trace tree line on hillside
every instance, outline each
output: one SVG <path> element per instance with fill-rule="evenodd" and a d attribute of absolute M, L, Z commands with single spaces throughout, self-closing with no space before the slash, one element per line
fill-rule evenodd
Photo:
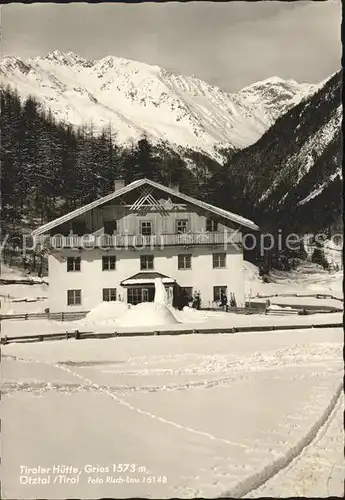
<path fill-rule="evenodd" d="M 9 87 L 1 90 L 1 111 L 0 125 L 2 134 L 1 168 L 2 224 L 18 225 L 23 220 L 35 220 L 39 224 L 65 213 L 113 191 L 114 179 L 123 178 L 126 183 L 145 177 L 167 184 L 179 183 L 188 194 L 200 194 L 199 190 L 201 173 L 193 172 L 188 168 L 186 162 L 174 151 L 167 150 L 162 146 L 152 146 L 145 136 L 135 144 L 125 148 L 117 145 L 116 136 L 109 126 L 101 132 L 96 134 L 92 124 L 79 127 L 57 122 L 49 111 L 44 111 L 32 96 L 22 101 L 16 92 Z"/>
<path fill-rule="evenodd" d="M 254 144 L 229 156 L 220 173 L 214 180 L 214 191 L 226 208 L 234 200 L 242 214 L 249 218 L 254 218 L 263 229 L 271 231 L 280 227 L 289 228 L 290 231 L 318 231 L 331 227 L 341 216 L 342 183 L 338 175 L 331 183 L 329 178 L 341 168 L 342 155 L 341 146 L 341 127 L 337 125 L 333 131 L 329 124 L 338 122 L 334 118 L 339 115 L 341 101 L 342 75 L 339 71 L 315 94 L 304 100 L 281 116 L 263 136 Z M 309 204 L 298 204 L 311 193 L 324 184 L 325 190 Z M 311 140 L 315 142 L 315 148 L 308 146 Z M 299 180 L 300 171 L 307 171 Z M 331 140 L 327 137 L 333 134 Z"/>

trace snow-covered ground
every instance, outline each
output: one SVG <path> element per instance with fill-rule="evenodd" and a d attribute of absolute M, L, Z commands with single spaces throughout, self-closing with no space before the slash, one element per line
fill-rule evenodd
<path fill-rule="evenodd" d="M 171 498 L 234 496 L 265 496 L 288 497 L 298 493 L 308 496 L 342 495 L 344 458 L 342 451 L 343 433 L 341 425 L 343 329 L 323 329 L 226 335 L 193 335 L 122 338 L 106 340 L 65 341 L 7 345 L 3 347 L 1 364 L 3 385 L 2 408 L 2 498 L 122 498 L 126 497 Z M 20 465 L 31 467 L 71 466 L 78 469 L 77 473 L 60 474 L 52 471 L 40 474 L 20 472 Z M 25 477 L 50 478 L 49 484 L 23 484 Z M 123 482 L 110 483 L 108 478 L 123 478 Z M 122 464 L 133 464 L 126 472 Z M 77 477 L 77 483 L 68 482 Z"/>
<path fill-rule="evenodd" d="M 306 446 L 298 457 L 259 488 L 247 495 L 247 498 L 255 498 L 264 496 L 268 496 L 274 498 L 279 497 L 282 490 L 289 491 L 291 496 L 296 497 L 329 497 L 344 480 L 344 455 L 343 451 L 344 441 L 344 423 L 343 419 L 344 409 L 344 403 L 343 398 L 340 398 L 326 423 L 320 429 L 315 438 L 310 445 Z M 340 497 L 341 491 L 338 492 Z"/>
<path fill-rule="evenodd" d="M 325 294 L 332 295 L 336 297 L 343 298 L 343 273 L 340 271 L 331 273 L 322 269 L 321 266 L 311 263 L 304 262 L 294 270 L 290 271 L 279 271 L 275 270 L 270 272 L 270 283 L 263 283 L 259 276 L 258 268 L 249 262 L 245 262 L 244 266 L 246 294 L 248 296 L 254 297 L 258 294 L 263 295 L 300 294 L 306 295 L 317 294 Z"/>
<path fill-rule="evenodd" d="M 35 274 L 25 270 L 17 268 L 12 268 L 5 264 L 1 262 L 1 269 L 0 278 L 6 280 L 19 280 L 26 279 L 38 284 L 43 283 L 48 283 L 48 277 L 39 277 Z"/>
<path fill-rule="evenodd" d="M 2 263 L 0 278 L 4 280 L 16 280 L 29 279 L 35 283 L 33 284 L 0 284 L 0 314 L 40 313 L 43 313 L 48 306 L 48 293 L 49 289 L 47 277 L 39 278 L 36 276 L 32 276 L 18 269 L 14 269 Z"/>

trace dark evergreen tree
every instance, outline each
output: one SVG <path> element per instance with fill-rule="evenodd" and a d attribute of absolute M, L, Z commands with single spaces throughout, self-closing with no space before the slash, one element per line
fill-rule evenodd
<path fill-rule="evenodd" d="M 311 258 L 312 262 L 318 264 L 324 268 L 324 269 L 328 269 L 329 265 L 324 252 L 323 245 L 318 241 L 317 240 L 316 245 Z"/>

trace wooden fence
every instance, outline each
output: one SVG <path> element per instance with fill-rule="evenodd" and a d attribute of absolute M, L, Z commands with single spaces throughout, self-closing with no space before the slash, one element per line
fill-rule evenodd
<path fill-rule="evenodd" d="M 344 298 L 337 297 L 331 294 L 303 294 L 293 293 L 295 294 L 289 293 L 280 293 L 278 294 L 268 295 L 264 295 L 258 294 L 253 297 L 253 299 L 257 298 L 261 298 L 266 299 L 277 297 L 291 297 L 308 298 L 327 299 L 331 299 L 340 301 L 344 302 Z"/>
<path fill-rule="evenodd" d="M 343 309 L 333 308 L 329 306 L 312 306 L 294 305 L 293 307 L 289 305 L 280 305 L 278 309 L 267 307 L 265 303 L 256 303 L 254 307 L 246 307 L 242 308 L 236 307 L 228 307 L 226 312 L 232 312 L 240 314 L 254 314 L 277 315 L 291 315 L 295 314 L 304 315 L 311 314 L 328 313 L 341 312 Z"/>
<path fill-rule="evenodd" d="M 249 315 L 255 314 L 278 315 L 301 315 L 325 313 L 332 313 L 341 311 L 340 309 L 329 307 L 325 307 L 309 306 L 305 307 L 301 306 L 294 306 L 293 308 L 281 306 L 281 309 L 268 309 L 264 303 L 257 303 L 255 307 L 228 307 L 225 312 Z M 40 313 L 29 313 L 7 314 L 0 315 L 0 321 L 5 320 L 37 320 L 42 319 L 53 320 L 62 322 L 67 321 L 75 321 L 84 318 L 89 311 L 72 312 Z M 221 311 L 221 309 L 209 308 L 201 310 L 205 311 Z"/>
<path fill-rule="evenodd" d="M 12 285 L 16 284 L 27 285 L 43 285 L 43 284 L 47 285 L 50 284 L 42 279 L 42 281 L 37 281 L 30 279 L 26 278 L 20 279 L 6 279 L 0 278 L 0 284 L 3 285 Z"/>
<path fill-rule="evenodd" d="M 327 323 L 323 324 L 308 325 L 304 324 L 300 325 L 296 324 L 278 325 L 241 326 L 237 327 L 203 329 L 203 328 L 183 330 L 155 330 L 144 332 L 133 331 L 101 333 L 93 332 L 83 332 L 76 330 L 73 332 L 65 332 L 45 334 L 40 334 L 12 337 L 2 337 L 0 343 L 4 345 L 11 343 L 24 343 L 73 339 L 77 340 L 88 339 L 103 339 L 119 337 L 150 336 L 180 335 L 193 334 L 229 334 L 245 332 L 259 332 L 268 331 L 291 330 L 301 329 L 324 328 L 342 328 L 344 323 Z"/>
<path fill-rule="evenodd" d="M 28 313 L 10 314 L 6 314 L 0 315 L 0 320 L 27 320 L 44 319 L 60 321 L 62 322 L 67 321 L 73 321 L 78 320 L 84 318 L 89 311 L 83 311 L 79 312 L 73 311 L 75 312 L 68 312 L 46 313 Z"/>

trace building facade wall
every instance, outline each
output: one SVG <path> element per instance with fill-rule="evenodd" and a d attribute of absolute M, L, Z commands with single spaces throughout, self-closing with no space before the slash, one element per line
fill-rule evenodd
<path fill-rule="evenodd" d="M 99 234 L 103 234 L 104 230 L 104 221 L 117 221 L 117 234 L 139 234 L 140 230 L 140 221 L 152 221 L 152 232 L 157 235 L 162 234 L 172 234 L 176 233 L 176 221 L 182 219 L 188 220 L 188 230 L 193 233 L 202 232 L 206 230 L 206 225 L 207 217 L 204 213 L 198 212 L 194 208 L 186 206 L 176 206 L 172 209 L 168 210 L 166 216 L 152 209 L 147 214 L 139 215 L 128 207 L 117 205 L 106 205 L 89 211 L 67 223 L 57 228 L 53 233 L 69 234 L 73 227 L 73 223 L 86 223 L 87 233 Z M 219 221 L 218 227 L 218 231 L 230 230 L 235 230 L 235 226 L 229 221 L 223 221 Z"/>
<path fill-rule="evenodd" d="M 228 295 L 234 292 L 238 306 L 244 304 L 243 254 L 242 249 L 228 245 L 226 249 L 222 246 L 197 245 L 192 247 L 171 247 L 137 250 L 133 249 L 115 250 L 86 249 L 82 250 L 59 250 L 49 255 L 49 307 L 51 312 L 70 311 L 83 311 L 90 310 L 103 301 L 102 289 L 106 288 L 116 288 L 118 298 L 127 302 L 127 290 L 119 285 L 124 280 L 139 272 L 145 272 L 140 269 L 140 255 L 145 254 L 154 255 L 154 271 L 168 276 L 175 279 L 178 284 L 183 287 L 193 287 L 193 291 L 200 291 L 202 307 L 211 307 L 213 300 L 213 286 L 226 286 Z M 67 306 L 67 290 L 80 289 L 82 293 L 82 305 Z M 116 255 L 116 270 L 102 271 L 102 255 Z M 191 269 L 178 270 L 178 254 L 192 254 L 192 265 Z M 67 272 L 67 260 L 69 256 L 81 256 L 81 270 Z M 226 267 L 214 269 L 212 253 L 226 252 Z"/>

